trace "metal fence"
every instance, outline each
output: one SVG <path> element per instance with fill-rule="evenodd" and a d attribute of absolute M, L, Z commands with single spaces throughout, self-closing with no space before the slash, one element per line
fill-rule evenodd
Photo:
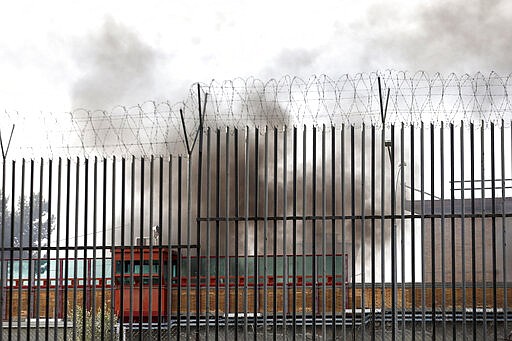
<path fill-rule="evenodd" d="M 372 125 L 329 127 L 255 128 L 201 131 L 189 155 L 142 158 L 3 160 L 1 196 L 1 339 L 191 339 L 353 339 L 508 339 L 512 330 L 512 235 L 510 228 L 512 213 L 512 133 L 507 124 L 457 125 Z"/>

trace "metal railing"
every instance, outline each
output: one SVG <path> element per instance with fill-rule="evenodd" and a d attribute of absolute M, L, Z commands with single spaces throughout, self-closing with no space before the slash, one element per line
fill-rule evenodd
<path fill-rule="evenodd" d="M 109 159 L 5 160 L 2 168 L 1 249 L 1 340 L 32 338 L 37 339 L 275 339 L 482 339 L 506 339 L 511 331 L 512 257 L 510 225 L 512 217 L 512 132 L 508 125 L 415 125 L 267 128 L 201 130 L 196 145 L 184 156 Z M 78 261 L 86 259 L 93 266 L 80 266 Z M 15 259 L 26 259 L 28 267 Z"/>

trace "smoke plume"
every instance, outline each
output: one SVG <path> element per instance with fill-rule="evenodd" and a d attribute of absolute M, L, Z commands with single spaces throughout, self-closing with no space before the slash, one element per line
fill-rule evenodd
<path fill-rule="evenodd" d="M 482 0 L 469 4 L 465 1 L 457 0 L 422 3 L 415 5 L 411 11 L 401 10 L 398 3 L 377 3 L 367 13 L 367 21 L 357 27 L 370 33 L 365 54 L 372 58 L 379 54 L 382 61 L 395 62 L 395 67 L 413 70 L 419 69 L 435 72 L 454 72 L 459 73 L 491 70 L 508 72 L 511 66 L 510 59 L 504 51 L 512 50 L 512 30 L 509 24 L 512 19 L 512 6 L 509 1 L 499 0 L 486 1 Z"/>
<path fill-rule="evenodd" d="M 82 41 L 76 44 L 74 52 L 76 64 L 82 70 L 82 76 L 75 81 L 71 91 L 73 108 L 103 109 L 108 110 L 117 105 L 134 105 L 155 97 L 154 91 L 157 80 L 157 70 L 160 57 L 158 52 L 139 38 L 135 32 L 126 26 L 117 22 L 111 16 L 106 18 L 100 30 L 91 34 Z"/>

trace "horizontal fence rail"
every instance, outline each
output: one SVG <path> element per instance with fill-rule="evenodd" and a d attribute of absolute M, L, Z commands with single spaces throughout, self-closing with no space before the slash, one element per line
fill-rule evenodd
<path fill-rule="evenodd" d="M 353 125 L 279 128 L 204 128 L 187 143 L 187 156 L 111 158 L 3 159 L 1 178 L 1 203 L 0 340 L 125 340 L 218 339 L 229 340 L 318 340 L 507 339 L 512 331 L 512 147 L 511 124 L 443 124 L 434 125 Z"/>

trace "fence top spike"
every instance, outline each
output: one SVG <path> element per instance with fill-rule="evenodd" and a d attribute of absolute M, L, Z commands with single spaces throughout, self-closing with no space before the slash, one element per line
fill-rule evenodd
<path fill-rule="evenodd" d="M 2 140 L 1 130 L 0 133 L 0 144 L 3 160 L 5 161 L 6 158 L 9 150 L 12 139 L 13 133 L 15 128 L 15 124 L 13 124 L 12 127 L 9 139 L 7 145 L 7 146 L 4 150 L 3 138 Z"/>

